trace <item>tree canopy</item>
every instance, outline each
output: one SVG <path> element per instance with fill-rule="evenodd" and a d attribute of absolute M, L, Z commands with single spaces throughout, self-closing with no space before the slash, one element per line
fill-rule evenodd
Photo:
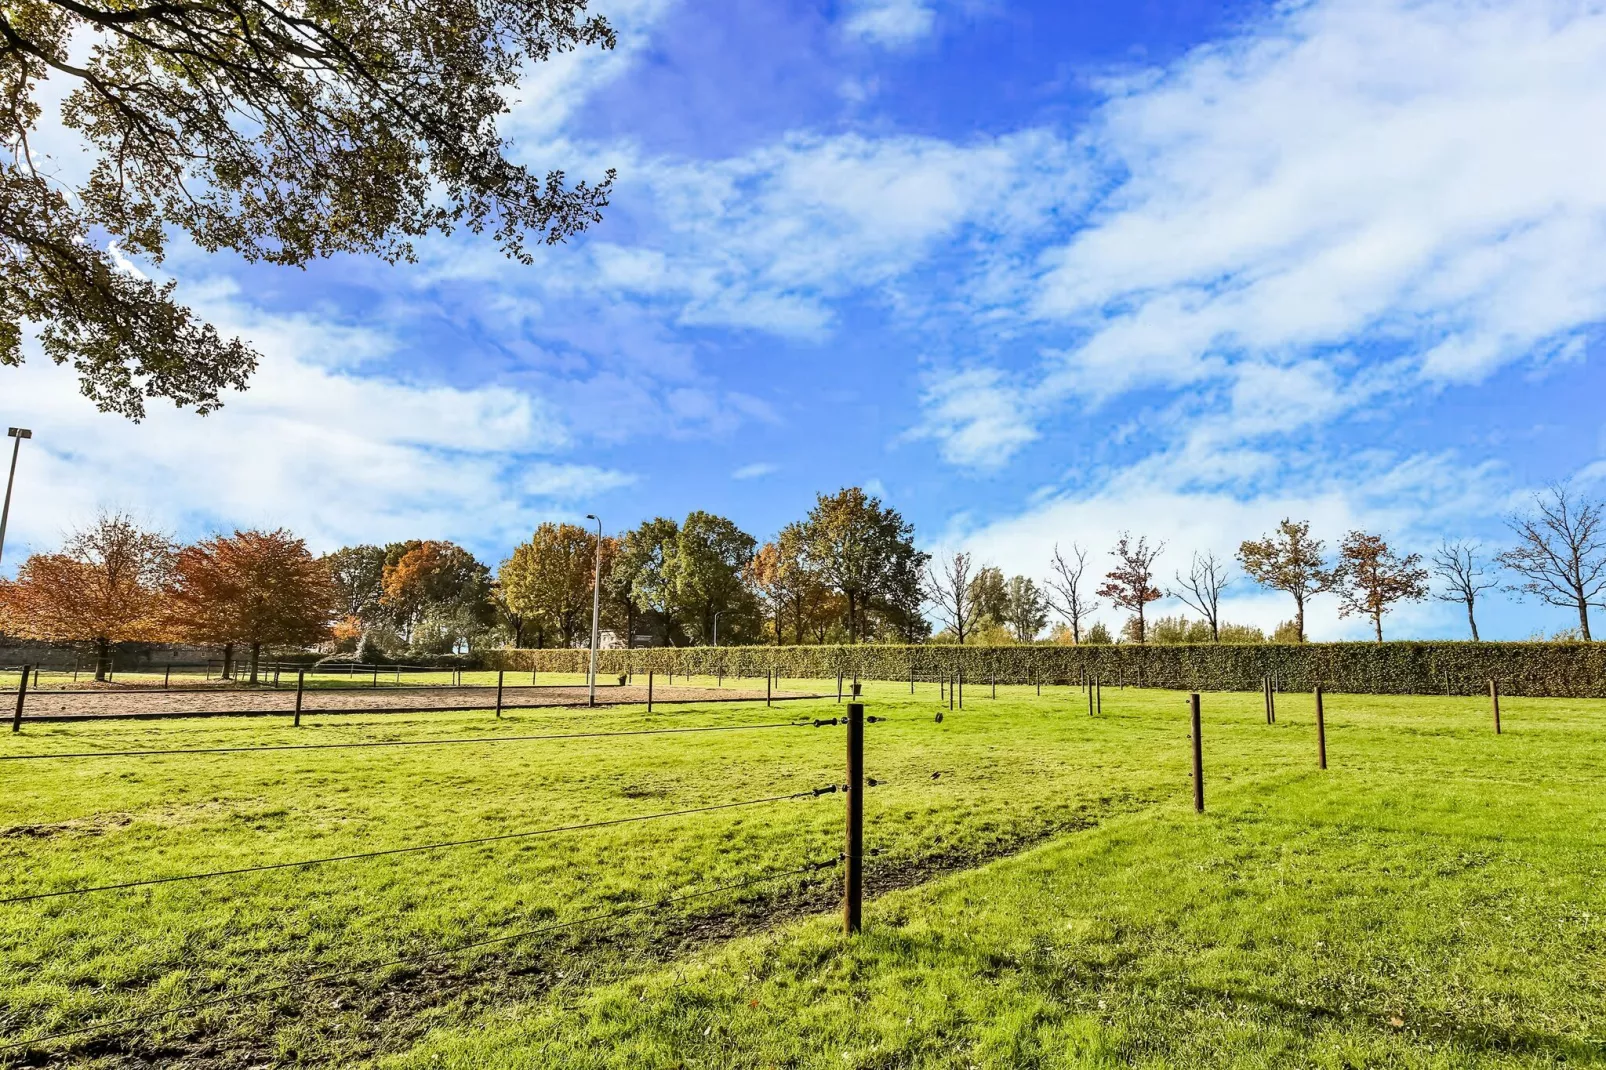
<path fill-rule="evenodd" d="M 1305 641 L 1305 605 L 1312 596 L 1335 589 L 1341 578 L 1338 572 L 1326 564 L 1322 540 L 1311 538 L 1309 523 L 1285 518 L 1279 525 L 1276 533 L 1259 540 L 1246 540 L 1240 544 L 1238 559 L 1246 574 L 1262 586 L 1287 592 L 1295 598 L 1296 608 L 1293 630 L 1299 642 Z"/>
<path fill-rule="evenodd" d="M 60 553 L 31 555 L 20 567 L 15 582 L 0 581 L 0 630 L 19 637 L 54 642 L 92 642 L 96 650 L 96 680 L 105 679 L 112 644 L 130 641 L 157 641 L 166 637 L 167 627 L 164 617 L 164 588 L 170 573 L 173 554 L 172 542 L 161 534 L 144 530 L 127 514 L 109 513 L 70 535 Z"/>
<path fill-rule="evenodd" d="M 173 633 L 196 643 L 215 645 L 242 644 L 251 649 L 250 682 L 256 683 L 261 649 L 269 645 L 309 646 L 329 638 L 331 624 L 340 607 L 341 596 L 325 562 L 313 557 L 302 540 L 283 529 L 272 531 L 237 531 L 231 536 L 216 536 L 183 548 L 174 558 L 167 610 Z"/>
<path fill-rule="evenodd" d="M 848 642 L 857 642 L 864 632 L 865 611 L 878 609 L 909 625 L 910 607 L 920 605 L 924 570 L 930 556 L 914 548 L 913 528 L 900 514 L 860 488 L 852 486 L 832 495 L 820 494 L 806 521 L 808 558 L 825 583 L 841 593 L 847 602 Z"/>
<path fill-rule="evenodd" d="M 600 219 L 614 176 L 570 185 L 561 169 L 539 175 L 513 162 L 496 124 L 528 63 L 583 46 L 613 47 L 615 34 L 604 18 L 585 15 L 585 0 L 61 0 L 16 0 L 0 16 L 0 353 L 0 366 L 21 364 L 24 323 L 37 323 L 44 354 L 76 368 L 83 392 L 104 410 L 140 419 L 147 399 L 163 398 L 205 414 L 220 405 L 222 391 L 245 387 L 258 356 L 240 339 L 226 339 L 175 300 L 173 284 L 151 281 L 118 265 L 121 255 L 162 262 L 172 232 L 182 232 L 204 251 L 232 250 L 249 261 L 294 266 L 337 253 L 373 253 L 395 262 L 413 257 L 412 239 L 461 227 L 491 234 L 508 256 L 528 263 L 530 239 L 558 242 Z M 96 157 L 87 179 L 66 187 L 35 147 L 48 80 L 69 85 L 60 116 Z"/>

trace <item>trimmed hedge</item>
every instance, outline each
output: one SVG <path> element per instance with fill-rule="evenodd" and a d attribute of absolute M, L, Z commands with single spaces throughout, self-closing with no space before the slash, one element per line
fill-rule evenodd
<path fill-rule="evenodd" d="M 1024 646 L 894 645 L 616 649 L 599 651 L 598 675 L 636 672 L 763 677 L 773 668 L 784 678 L 833 678 L 837 673 L 879 680 L 932 679 L 959 670 L 973 683 L 1078 683 L 1086 676 L 1098 676 L 1106 686 L 1136 686 L 1188 690 L 1257 691 L 1265 674 L 1273 675 L 1284 690 L 1310 691 L 1317 683 L 1334 692 L 1397 694 L 1486 693 L 1489 680 L 1498 680 L 1503 693 L 1539 697 L 1606 697 L 1606 643 L 1558 642 L 1401 641 L 1376 643 Z M 588 649 L 508 649 L 484 652 L 487 667 L 521 671 L 586 672 Z"/>

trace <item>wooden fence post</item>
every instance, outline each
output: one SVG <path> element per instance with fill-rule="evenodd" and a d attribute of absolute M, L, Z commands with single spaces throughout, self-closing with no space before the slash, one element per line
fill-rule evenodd
<path fill-rule="evenodd" d="M 1314 693 L 1319 755 L 1319 768 L 1327 770 L 1327 756 L 1326 752 L 1323 692 L 1321 685 L 1317 683 Z"/>
<path fill-rule="evenodd" d="M 1491 702 L 1495 733 L 1501 735 L 1501 719 L 1499 697 L 1499 689 L 1497 681 L 1491 678 L 1489 682 L 1489 691 Z"/>
<path fill-rule="evenodd" d="M 303 702 L 305 669 L 300 669 L 298 673 L 296 696 L 295 700 L 294 727 L 300 727 Z"/>
<path fill-rule="evenodd" d="M 504 670 L 498 670 L 495 715 L 497 719 L 501 718 L 503 702 L 503 686 Z"/>
<path fill-rule="evenodd" d="M 653 705 L 653 696 L 654 672 L 649 669 L 647 689 L 647 713 L 651 714 Z"/>
<path fill-rule="evenodd" d="M 849 935 L 859 932 L 862 924 L 863 804 L 864 782 L 863 746 L 864 742 L 864 706 L 860 703 L 849 703 L 847 713 L 847 760 L 844 907 L 844 931 Z"/>
<path fill-rule="evenodd" d="M 12 733 L 20 732 L 21 721 L 23 714 L 27 689 L 29 666 L 25 664 L 22 668 L 22 672 L 18 688 L 15 708 L 12 725 Z"/>
<path fill-rule="evenodd" d="M 1205 807 L 1204 796 L 1200 704 L 1200 695 L 1196 692 L 1190 695 L 1194 805 L 1196 812 L 1203 813 Z"/>

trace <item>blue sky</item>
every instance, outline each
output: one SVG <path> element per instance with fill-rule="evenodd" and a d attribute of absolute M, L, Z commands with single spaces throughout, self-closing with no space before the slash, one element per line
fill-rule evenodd
<path fill-rule="evenodd" d="M 617 167 L 618 193 L 603 225 L 521 268 L 469 235 L 424 243 L 416 266 L 340 258 L 294 272 L 181 250 L 163 266 L 197 310 L 255 342 L 266 357 L 254 388 L 208 419 L 163 410 L 138 427 L 92 412 L 67 373 L 41 362 L 0 374 L 0 418 L 36 429 L 20 478 L 6 569 L 103 505 L 129 508 L 182 537 L 239 525 L 287 523 L 320 548 L 413 536 L 457 538 L 494 565 L 535 522 L 599 512 L 613 529 L 699 507 L 727 513 L 761 538 L 804 512 L 816 491 L 865 483 L 907 514 L 930 549 L 966 547 L 1009 570 L 1041 576 L 1055 541 L 1104 552 L 1123 528 L 1167 541 L 1166 577 L 1198 549 L 1224 553 L 1293 514 L 1333 544 L 1359 526 L 1425 552 L 1448 534 L 1503 545 L 1502 517 L 1551 479 L 1606 491 L 1600 324 L 1606 317 L 1606 79 L 1606 15 L 1598 5 L 1544 2 L 1040 3 L 1023 0 L 623 1 L 596 5 L 622 32 L 616 52 L 567 57 L 531 73 L 506 124 L 524 161 L 586 178 Z M 1485 634 L 1516 639 L 1569 625 L 1565 611 L 1492 602 Z M 1456 609 L 1431 602 L 1399 613 L 1398 633 L 1459 635 Z M 1239 582 L 1230 592 L 1232 617 L 1271 627 L 1290 607 Z M 1326 639 L 1365 633 L 1319 601 L 1311 632 Z M 44 137 L 65 174 L 83 165 L 58 129 Z"/>

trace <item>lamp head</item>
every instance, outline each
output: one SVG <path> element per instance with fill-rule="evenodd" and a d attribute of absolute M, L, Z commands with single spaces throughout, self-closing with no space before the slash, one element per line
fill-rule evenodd
<path fill-rule="evenodd" d="M 599 519 L 593 514 L 586 514 L 586 519 L 595 520 Z"/>
<path fill-rule="evenodd" d="M 31 430 L 23 428 L 11 427 L 7 433 L 8 437 L 23 439 L 29 439 L 33 436 Z"/>

